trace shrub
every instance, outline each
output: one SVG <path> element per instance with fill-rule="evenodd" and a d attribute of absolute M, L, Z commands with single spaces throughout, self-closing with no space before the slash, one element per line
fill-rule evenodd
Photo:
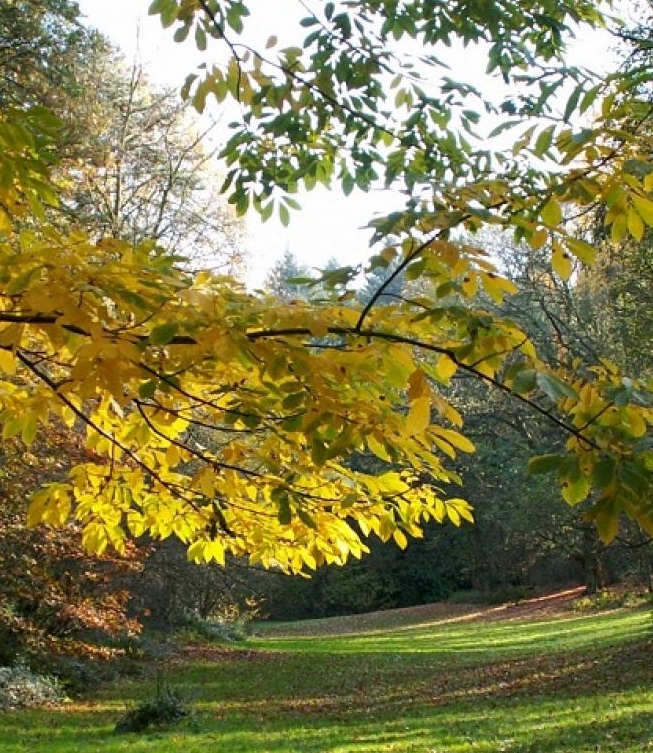
<path fill-rule="evenodd" d="M 178 642 L 206 642 L 231 643 L 245 641 L 249 634 L 249 626 L 251 622 L 258 614 L 258 606 L 254 601 L 249 601 L 243 608 L 234 605 L 221 611 L 221 613 L 205 619 L 192 612 L 185 612 L 184 618 L 175 634 Z"/>
<path fill-rule="evenodd" d="M 26 664 L 19 662 L 10 667 L 0 667 L 0 710 L 8 710 L 35 707 L 51 704 L 61 703 L 67 699 L 57 679 L 51 676 L 35 674 Z"/>
<path fill-rule="evenodd" d="M 155 696 L 128 710 L 116 723 L 115 732 L 120 734 L 129 733 L 139 733 L 147 730 L 151 727 L 167 727 L 176 725 L 184 718 L 189 715 L 189 709 L 187 703 L 176 690 L 162 684 L 160 678 L 157 682 L 157 687 Z"/>
<path fill-rule="evenodd" d="M 650 602 L 650 595 L 640 593 L 626 590 L 613 590 L 606 589 L 590 594 L 580 597 L 573 602 L 572 607 L 575 611 L 582 612 L 587 612 L 621 608 L 622 607 L 641 606 Z"/>

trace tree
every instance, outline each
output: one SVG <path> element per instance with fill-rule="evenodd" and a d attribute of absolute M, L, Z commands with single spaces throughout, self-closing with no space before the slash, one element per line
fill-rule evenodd
<path fill-rule="evenodd" d="M 430 521 L 471 519 L 469 505 L 450 491 L 461 480 L 451 462 L 474 447 L 462 431 L 462 417 L 447 395 L 453 375 L 465 374 L 509 396 L 550 421 L 567 438 L 561 451 L 531 460 L 533 472 L 555 471 L 568 504 L 590 500 L 591 514 L 604 540 L 614 538 L 622 511 L 653 532 L 650 384 L 627 378 L 609 363 L 549 365 L 523 329 L 484 306 L 479 290 L 497 303 L 516 290 L 476 244 L 456 240 L 455 231 L 497 224 L 534 249 L 549 248 L 555 274 L 569 280 L 575 259 L 588 262 L 595 251 L 572 220 L 595 205 L 606 205 L 605 224 L 613 238 L 638 237 L 653 223 L 653 182 L 648 143 L 638 125 L 651 117 L 651 105 L 639 92 L 642 76 L 619 71 L 605 79 L 563 61 L 564 37 L 572 23 L 603 25 L 604 19 L 594 2 L 539 2 L 531 5 L 360 1 L 352 6 L 330 4 L 300 21 L 301 46 L 255 51 L 239 40 L 250 10 L 242 0 L 155 1 L 151 7 L 181 40 L 191 32 L 201 50 L 211 41 L 225 46 L 230 59 L 188 79 L 186 94 L 200 110 L 208 95 L 239 102 L 243 113 L 222 153 L 230 168 L 223 188 L 238 211 L 253 208 L 288 222 L 297 188 L 339 182 L 345 191 L 369 188 L 379 176 L 389 185 L 400 185 L 408 196 L 404 209 L 373 221 L 374 238 L 397 237 L 371 266 L 397 266 L 364 305 L 353 305 L 355 269 L 330 270 L 324 278 L 339 294 L 321 302 L 269 303 L 223 277 L 189 272 L 154 244 L 60 232 L 38 219 L 41 203 L 53 200 L 46 175 L 57 150 L 53 124 L 42 112 L 9 113 L 0 124 L 1 168 L 12 180 L 0 184 L 4 242 L 0 251 L 0 361 L 3 434 L 29 442 L 51 419 L 86 426 L 86 441 L 99 459 L 73 468 L 70 479 L 48 485 L 33 497 L 31 520 L 60 520 L 75 512 L 89 549 L 123 548 L 126 535 L 177 536 L 188 544 L 191 559 L 223 562 L 227 551 L 289 572 L 361 555 L 370 532 L 403 546 Z M 489 43 L 489 67 L 511 84 L 511 97 L 500 106 L 507 118 L 497 129 L 516 133 L 511 148 L 478 148 L 480 111 L 495 107 L 471 86 L 445 77 L 431 96 L 419 67 L 442 74 L 438 59 L 426 53 L 415 68 L 391 42 L 410 36 L 426 48 L 453 40 Z M 398 276 L 427 282 L 416 296 L 377 306 L 386 290 Z M 380 475 L 353 470 L 346 461 L 365 448 L 388 465 Z M 36 228 L 18 235 L 14 221 L 26 212 L 37 217 Z M 578 126 L 571 119 L 597 105 L 595 121 Z M 553 95 L 566 91 L 562 114 Z"/>
<path fill-rule="evenodd" d="M 89 452 L 72 432 L 50 427 L 32 446 L 29 452 L 18 446 L 19 440 L 5 440 L 0 455 L 0 492 L 3 501 L 0 510 L 0 560 L 4 574 L 0 586 L 0 663 L 12 663 L 19 653 L 25 653 L 33 659 L 68 654 L 106 658 L 113 652 L 101 643 L 108 636 L 128 636 L 140 631 L 138 619 L 128 614 L 131 580 L 141 567 L 143 553 L 130 543 L 125 557 L 106 556 L 89 556 L 82 548 L 80 527 L 64 521 L 50 521 L 61 525 L 45 526 L 30 530 L 25 526 L 29 497 L 43 482 L 64 479 L 72 466 L 89 460 Z"/>
<path fill-rule="evenodd" d="M 212 151 L 204 148 L 214 126 L 198 129 L 175 91 L 158 89 L 151 85 L 138 65 L 127 68 L 121 56 L 111 49 L 100 47 L 89 58 L 77 84 L 84 93 L 83 104 L 76 107 L 70 124 L 76 129 L 85 128 L 62 178 L 64 207 L 74 221 L 98 238 L 109 236 L 136 244 L 147 239 L 165 247 L 170 254 L 185 257 L 197 268 L 205 267 L 236 274 L 243 271 L 242 223 L 225 203 L 218 190 L 221 181 Z"/>
<path fill-rule="evenodd" d="M 3 108 L 31 105 L 43 105 L 58 108 L 66 96 L 74 96 L 80 93 L 74 83 L 88 53 L 98 41 L 98 36 L 87 30 L 79 22 L 77 5 L 65 0 L 6 0 L 0 9 L 0 64 L 3 74 L 0 84 L 0 101 Z"/>
<path fill-rule="evenodd" d="M 295 255 L 287 248 L 283 256 L 274 263 L 265 279 L 264 288 L 282 300 L 289 300 L 296 298 L 305 296 L 307 290 L 305 286 L 295 284 L 290 281 L 296 278 L 307 278 L 309 275 L 309 269 L 305 266 L 299 263 Z"/>

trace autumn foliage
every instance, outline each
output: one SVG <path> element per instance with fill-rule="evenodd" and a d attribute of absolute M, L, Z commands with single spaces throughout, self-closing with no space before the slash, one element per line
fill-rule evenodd
<path fill-rule="evenodd" d="M 1 451 L 0 492 L 3 502 L 0 514 L 0 560 L 3 576 L 0 586 L 0 626 L 1 644 L 0 663 L 12 663 L 18 652 L 37 657 L 44 654 L 110 657 L 111 651 L 98 647 L 108 637 L 135 634 L 140 630 L 139 622 L 127 615 L 129 580 L 141 567 L 135 547 L 130 546 L 126 557 L 90 556 L 83 549 L 80 528 L 72 522 L 62 527 L 43 526 L 28 529 L 26 519 L 29 497 L 40 485 L 65 477 L 72 466 L 89 458 L 89 453 L 74 433 L 51 425 L 27 451 L 19 440 L 5 440 Z"/>

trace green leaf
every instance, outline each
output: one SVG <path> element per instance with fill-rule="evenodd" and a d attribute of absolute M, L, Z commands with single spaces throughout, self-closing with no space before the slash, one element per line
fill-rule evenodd
<path fill-rule="evenodd" d="M 207 38 L 206 33 L 202 27 L 198 25 L 195 29 L 195 39 L 196 47 L 201 51 L 205 51 L 207 48 Z"/>
<path fill-rule="evenodd" d="M 553 229 L 557 228 L 562 221 L 563 217 L 562 209 L 559 203 L 553 199 L 549 199 L 542 209 L 540 214 L 542 221 L 548 228 Z"/>
<path fill-rule="evenodd" d="M 150 343 L 155 346 L 159 346 L 167 344 L 174 338 L 178 330 L 178 324 L 170 322 L 159 325 L 153 328 L 149 336 Z"/>
<path fill-rule="evenodd" d="M 580 98 L 582 94 L 585 94 L 585 85 L 580 83 L 574 90 L 568 100 L 563 115 L 563 120 L 567 122 L 576 109 Z"/>
<path fill-rule="evenodd" d="M 527 394 L 533 391 L 537 384 L 537 372 L 533 369 L 523 369 L 517 373 L 512 381 L 512 389 L 518 394 L 522 395 Z"/>
<path fill-rule="evenodd" d="M 284 227 L 288 227 L 290 223 L 290 213 L 288 208 L 285 204 L 281 203 L 279 205 L 279 217 L 281 222 Z"/>
<path fill-rule="evenodd" d="M 172 25 L 177 18 L 178 8 L 177 3 L 173 0 L 155 0 L 151 4 L 148 10 L 149 15 L 160 15 L 162 25 L 166 28 Z"/>
<path fill-rule="evenodd" d="M 185 41 L 190 31 L 190 24 L 187 23 L 177 28 L 173 36 L 174 42 L 181 43 Z"/>
<path fill-rule="evenodd" d="M 297 515 L 300 520 L 309 528 L 313 530 L 317 530 L 318 528 L 316 523 L 312 516 L 311 516 L 304 510 L 301 507 L 297 509 Z"/>
<path fill-rule="evenodd" d="M 553 454 L 545 454 L 547 455 L 536 456 L 531 458 L 528 463 L 528 472 L 534 475 L 548 473 L 554 471 L 558 471 L 564 459 L 564 456 Z"/>
<path fill-rule="evenodd" d="M 552 400 L 556 402 L 565 398 L 570 398 L 577 399 L 578 396 L 575 390 L 557 377 L 547 372 L 538 372 L 536 379 L 538 387 Z"/>
<path fill-rule="evenodd" d="M 278 503 L 279 506 L 277 516 L 278 520 L 281 525 L 290 525 L 292 521 L 292 512 L 288 495 L 285 494 L 279 498 Z"/>
<path fill-rule="evenodd" d="M 139 396 L 143 399 L 151 399 L 156 392 L 157 384 L 155 380 L 149 380 L 140 385 L 138 390 Z"/>
<path fill-rule="evenodd" d="M 318 436 L 314 436 L 312 441 L 311 450 L 311 460 L 318 466 L 323 466 L 328 457 L 327 448 L 323 442 Z"/>
<path fill-rule="evenodd" d="M 614 481 L 617 467 L 616 462 L 613 457 L 607 457 L 602 459 L 595 465 L 592 476 L 593 484 L 598 488 L 606 488 Z"/>
<path fill-rule="evenodd" d="M 534 152 L 536 156 L 542 157 L 549 149 L 552 143 L 555 130 L 555 126 L 549 126 L 540 133 L 536 141 Z"/>

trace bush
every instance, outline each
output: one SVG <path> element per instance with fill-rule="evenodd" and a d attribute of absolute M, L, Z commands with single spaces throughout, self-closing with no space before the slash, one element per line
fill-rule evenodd
<path fill-rule="evenodd" d="M 57 679 L 50 676 L 35 674 L 26 664 L 18 663 L 10 667 L 0 667 L 0 710 L 11 710 L 21 708 L 28 708 L 60 703 L 67 699 Z"/>
<path fill-rule="evenodd" d="M 590 612 L 603 610 L 616 609 L 623 607 L 641 606 L 651 602 L 650 595 L 639 593 L 634 591 L 622 590 L 613 590 L 606 589 L 590 594 L 580 597 L 573 602 L 572 607 L 575 611 L 582 612 Z"/>
<path fill-rule="evenodd" d="M 259 614 L 258 604 L 250 599 L 242 606 L 233 605 L 207 618 L 203 618 L 195 612 L 188 611 L 183 614 L 183 620 L 180 619 L 175 635 L 176 642 L 187 643 L 200 643 L 204 642 L 231 643 L 245 641 L 249 635 L 249 625 Z"/>
<path fill-rule="evenodd" d="M 189 709 L 186 703 L 179 693 L 175 690 L 163 685 L 159 679 L 155 696 L 128 710 L 118 721 L 115 727 L 115 732 L 120 734 L 144 732 L 151 727 L 169 727 L 178 724 L 181 720 L 189 715 Z"/>

